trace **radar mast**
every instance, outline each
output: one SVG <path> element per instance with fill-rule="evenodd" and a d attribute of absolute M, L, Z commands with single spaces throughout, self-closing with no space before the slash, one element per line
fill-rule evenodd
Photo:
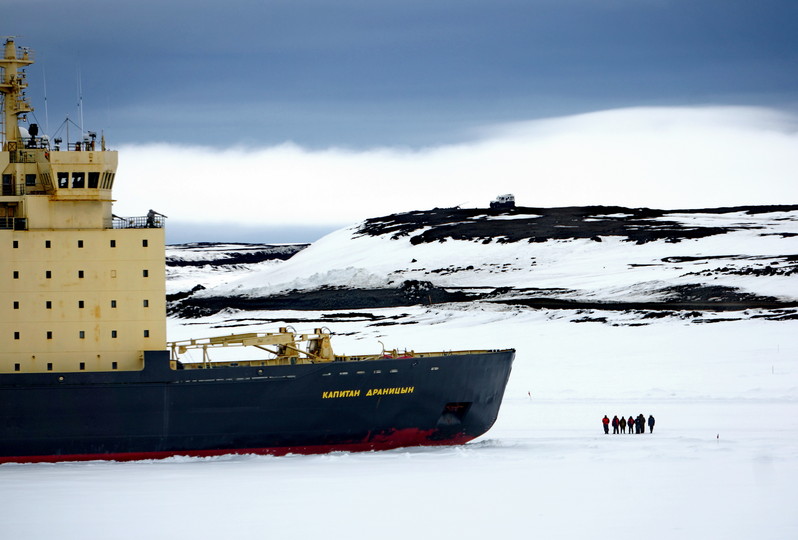
<path fill-rule="evenodd" d="M 28 85 L 26 81 L 25 67 L 33 63 L 28 49 L 17 48 L 12 37 L 6 39 L 3 56 L 0 60 L 0 67 L 3 71 L 0 86 L 0 91 L 3 97 L 3 139 L 3 150 L 7 150 L 7 144 L 12 142 L 16 144 L 22 140 L 18 124 L 19 117 L 34 110 L 28 102 L 24 92 Z"/>

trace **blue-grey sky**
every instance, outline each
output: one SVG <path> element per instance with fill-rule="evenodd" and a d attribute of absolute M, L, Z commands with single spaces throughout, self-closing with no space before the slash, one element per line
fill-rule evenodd
<path fill-rule="evenodd" d="M 602 204 L 675 208 L 798 202 L 798 2 L 794 0 L 353 0 L 135 0 L 0 0 L 0 34 L 17 36 L 17 45 L 33 48 L 36 62 L 28 71 L 34 120 L 52 136 L 67 116 L 79 124 L 78 86 L 82 97 L 84 128 L 104 133 L 112 148 L 121 149 L 114 208 L 118 215 L 142 215 L 150 207 L 169 215 L 167 241 L 311 241 L 330 230 L 375 215 L 441 206 L 484 206 L 499 193 L 514 192 L 519 205 Z"/>
<path fill-rule="evenodd" d="M 311 148 L 334 146 L 357 148 L 390 145 L 417 147 L 465 141 L 478 126 L 631 106 L 730 104 L 796 108 L 798 101 L 798 3 L 793 0 L 287 0 L 144 0 L 128 1 L 0 0 L 2 33 L 18 36 L 18 44 L 34 48 L 38 64 L 29 69 L 36 119 L 45 124 L 41 78 L 47 79 L 48 123 L 52 133 L 68 114 L 77 119 L 77 80 L 80 73 L 85 123 L 118 144 L 158 141 L 210 145 L 267 145 L 289 141 Z"/>

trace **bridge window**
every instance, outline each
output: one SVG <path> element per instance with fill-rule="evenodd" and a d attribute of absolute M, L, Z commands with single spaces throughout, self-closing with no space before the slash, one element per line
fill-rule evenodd
<path fill-rule="evenodd" d="M 103 189 L 111 189 L 113 184 L 114 173 L 110 172 L 104 172 L 103 175 L 102 182 L 100 186 Z"/>
<path fill-rule="evenodd" d="M 89 172 L 88 175 L 88 188 L 94 189 L 98 188 L 99 180 L 99 174 L 101 173 L 95 172 Z"/>
<path fill-rule="evenodd" d="M 73 172 L 72 175 L 72 188 L 85 188 L 85 172 Z"/>
<path fill-rule="evenodd" d="M 58 183 L 58 187 L 61 188 L 67 188 L 68 186 L 69 177 L 69 173 L 65 172 L 58 172 L 57 175 Z"/>
<path fill-rule="evenodd" d="M 25 177 L 25 182 L 26 186 L 34 186 L 36 185 L 36 181 L 37 175 L 35 174 L 26 174 Z"/>

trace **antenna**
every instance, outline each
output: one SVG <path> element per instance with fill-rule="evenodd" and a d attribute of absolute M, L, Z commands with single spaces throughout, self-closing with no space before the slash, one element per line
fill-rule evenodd
<path fill-rule="evenodd" d="M 80 69 L 78 66 L 78 89 L 78 102 L 80 121 L 80 130 L 81 132 L 80 137 L 82 137 L 84 132 L 83 104 L 82 89 L 82 79 Z"/>
<path fill-rule="evenodd" d="M 45 134 L 50 134 L 49 127 L 49 121 L 48 108 L 47 95 L 46 72 L 43 64 L 42 67 L 43 80 L 44 96 L 45 118 Z"/>

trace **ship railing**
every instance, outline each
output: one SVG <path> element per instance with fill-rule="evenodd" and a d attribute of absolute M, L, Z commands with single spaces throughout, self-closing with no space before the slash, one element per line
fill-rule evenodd
<path fill-rule="evenodd" d="M 28 150 L 22 149 L 20 150 L 16 150 L 10 151 L 10 163 L 35 163 L 37 162 L 35 150 Z"/>
<path fill-rule="evenodd" d="M 112 229 L 129 229 L 152 228 L 163 228 L 165 225 L 165 217 L 160 215 L 156 215 L 152 217 L 148 216 L 122 217 L 113 216 L 112 223 Z"/>
<path fill-rule="evenodd" d="M 49 150 L 50 148 L 49 137 L 22 137 L 22 143 L 25 149 L 36 149 Z"/>
<path fill-rule="evenodd" d="M 35 186 L 24 184 L 26 183 L 18 183 L 16 184 L 3 184 L 1 194 L 4 196 L 12 196 L 33 195 L 46 194 L 46 191 L 39 189 L 35 189 Z"/>
<path fill-rule="evenodd" d="M 79 141 L 74 143 L 67 143 L 67 151 L 94 151 L 96 142 L 92 139 L 93 140 L 86 140 L 82 142 Z"/>
<path fill-rule="evenodd" d="M 0 217 L 0 229 L 9 230 L 27 230 L 27 218 L 5 217 Z"/>
<path fill-rule="evenodd" d="M 5 150 L 9 152 L 9 157 L 10 163 L 32 163 L 47 162 L 49 159 L 49 140 L 42 138 L 25 138 L 22 142 L 10 141 L 4 144 Z"/>
<path fill-rule="evenodd" d="M 445 356 L 456 356 L 476 354 L 483 354 L 493 352 L 496 350 L 479 349 L 440 351 L 434 351 L 418 352 L 411 350 L 407 350 L 401 351 L 397 349 L 391 350 L 384 350 L 382 354 L 375 357 L 381 359 L 395 359 L 418 358 L 436 357 Z M 373 356 L 364 356 L 362 357 L 340 357 L 348 360 L 357 359 L 367 360 L 376 358 Z"/>

